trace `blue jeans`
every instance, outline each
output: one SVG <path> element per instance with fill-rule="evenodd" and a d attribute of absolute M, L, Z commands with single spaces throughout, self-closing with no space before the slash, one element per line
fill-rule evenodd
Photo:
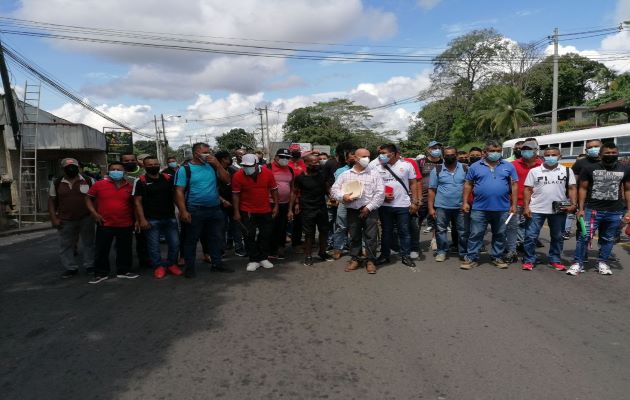
<path fill-rule="evenodd" d="M 516 253 L 517 246 L 524 243 L 525 232 L 527 223 L 526 219 L 523 215 L 523 206 L 517 206 L 517 212 L 511 219 L 506 229 L 506 248 L 507 252 L 512 253 Z"/>
<path fill-rule="evenodd" d="M 160 266 L 169 266 L 177 264 L 177 259 L 179 248 L 179 236 L 177 220 L 174 218 L 168 218 L 166 219 L 150 219 L 147 221 L 151 224 L 151 228 L 145 232 L 149 260 L 151 268 L 156 268 Z M 162 261 L 160 245 L 160 234 L 165 237 L 168 249 L 166 261 Z"/>
<path fill-rule="evenodd" d="M 567 214 L 552 214 L 532 213 L 532 218 L 526 222 L 526 230 L 524 244 L 524 252 L 523 263 L 534 263 L 536 260 L 536 242 L 546 219 L 550 230 L 550 234 L 551 242 L 548 255 L 548 262 L 560 263 L 563 249 L 563 240 L 562 236 L 564 231 Z"/>
<path fill-rule="evenodd" d="M 382 232 L 381 245 L 381 257 L 389 257 L 391 253 L 391 249 L 394 233 L 394 223 L 396 223 L 400 244 L 400 253 L 401 257 L 408 257 L 410 253 L 411 243 L 411 236 L 409 228 L 409 223 L 410 215 L 408 207 L 398 207 L 382 206 L 378 209 L 380 219 Z"/>
<path fill-rule="evenodd" d="M 584 217 L 586 229 L 586 237 L 582 234 L 581 229 L 578 229 L 575 254 L 573 262 L 582 265 L 587 261 L 587 254 L 588 246 L 592 238 L 592 234 L 597 231 L 599 232 L 599 250 L 598 261 L 607 262 L 611 254 L 615 241 L 624 213 L 623 211 L 598 211 L 585 208 Z"/>
<path fill-rule="evenodd" d="M 468 240 L 467 260 L 475 261 L 479 258 L 479 254 L 482 247 L 487 225 L 490 224 L 492 235 L 492 246 L 490 254 L 493 259 L 501 258 L 505 250 L 506 234 L 506 229 L 505 222 L 509 214 L 507 211 L 490 211 L 472 210 L 470 213 L 470 234 Z"/>
<path fill-rule="evenodd" d="M 221 266 L 222 262 L 222 252 L 224 240 L 224 215 L 219 206 L 212 207 L 190 206 L 187 211 L 191 214 L 191 223 L 185 226 L 186 232 L 183 247 L 184 257 L 187 271 L 195 272 L 196 248 L 197 242 L 201 239 L 207 245 L 213 266 Z"/>
<path fill-rule="evenodd" d="M 437 254 L 446 254 L 449 248 L 448 233 L 448 227 L 454 218 L 458 241 L 458 251 L 460 257 L 465 257 L 467 254 L 467 232 L 464 219 L 464 213 L 459 209 L 436 208 L 436 222 L 437 228 L 436 232 L 437 248 Z"/>
<path fill-rule="evenodd" d="M 342 250 L 347 245 L 348 241 L 347 209 L 343 204 L 339 204 L 338 206 L 336 218 L 334 226 L 333 245 L 334 250 Z"/>

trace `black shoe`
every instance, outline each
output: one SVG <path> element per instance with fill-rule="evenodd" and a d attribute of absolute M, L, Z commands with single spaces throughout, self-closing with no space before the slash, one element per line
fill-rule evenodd
<path fill-rule="evenodd" d="M 334 261 L 333 257 L 328 254 L 324 252 L 325 253 L 318 253 L 318 257 L 323 261 L 327 261 L 330 262 Z"/>
<path fill-rule="evenodd" d="M 518 255 L 517 253 L 513 253 L 509 252 L 511 253 L 506 253 L 502 258 L 502 260 L 508 263 L 514 263 L 518 261 Z"/>
<path fill-rule="evenodd" d="M 401 262 L 405 265 L 411 268 L 416 267 L 415 263 L 414 262 L 410 257 L 404 256 L 401 258 Z"/>
<path fill-rule="evenodd" d="M 306 256 L 304 260 L 303 265 L 310 267 L 313 266 L 313 260 L 312 256 Z"/>
<path fill-rule="evenodd" d="M 458 246 L 450 246 L 448 250 L 448 252 L 453 254 L 457 254 L 459 253 L 459 249 Z"/>
<path fill-rule="evenodd" d="M 220 266 L 212 266 L 210 270 L 211 272 L 230 273 L 236 272 L 234 270 L 234 269 L 222 265 Z"/>
<path fill-rule="evenodd" d="M 87 267 L 86 270 L 86 274 L 91 275 L 93 275 L 95 271 L 95 267 Z"/>
<path fill-rule="evenodd" d="M 518 243 L 516 247 L 516 250 L 519 252 L 524 252 L 524 244 L 522 243 Z"/>
<path fill-rule="evenodd" d="M 74 277 L 78 275 L 78 270 L 67 270 L 61 275 L 61 279 L 66 279 Z"/>
<path fill-rule="evenodd" d="M 378 266 L 386 264 L 388 264 L 391 262 L 389 257 L 385 257 L 381 256 L 375 260 L 375 265 Z"/>

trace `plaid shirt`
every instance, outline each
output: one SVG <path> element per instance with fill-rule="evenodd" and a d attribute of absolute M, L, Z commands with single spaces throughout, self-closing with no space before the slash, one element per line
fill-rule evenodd
<path fill-rule="evenodd" d="M 384 183 L 379 173 L 374 168 L 368 168 L 360 172 L 352 168 L 342 173 L 336 180 L 331 189 L 332 197 L 341 202 L 343 197 L 342 185 L 347 182 L 354 181 L 360 181 L 363 185 L 362 196 L 344 205 L 351 209 L 358 209 L 364 206 L 373 211 L 377 209 L 383 204 L 384 198 Z"/>

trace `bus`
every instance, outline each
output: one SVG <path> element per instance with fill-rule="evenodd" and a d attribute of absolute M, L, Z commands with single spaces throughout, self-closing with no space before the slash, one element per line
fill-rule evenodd
<path fill-rule="evenodd" d="M 555 147 L 559 148 L 562 156 L 562 164 L 569 165 L 573 164 L 579 155 L 585 153 L 585 142 L 590 139 L 598 139 L 604 142 L 615 142 L 620 151 L 620 158 L 625 158 L 630 157 L 630 123 L 603 127 L 586 129 L 539 136 L 535 137 L 539 145 L 541 151 L 548 147 Z M 503 157 L 506 158 L 510 157 L 515 143 L 526 138 L 517 138 L 503 142 Z"/>

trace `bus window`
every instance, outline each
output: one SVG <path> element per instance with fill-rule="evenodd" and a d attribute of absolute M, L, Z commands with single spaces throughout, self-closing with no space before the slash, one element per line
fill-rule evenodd
<path fill-rule="evenodd" d="M 571 154 L 571 143 L 569 142 L 567 143 L 562 143 L 560 146 L 561 156 L 565 157 L 566 156 L 570 156 Z"/>
<path fill-rule="evenodd" d="M 619 152 L 630 152 L 630 136 L 622 136 L 617 138 L 617 147 L 618 145 Z"/>
<path fill-rule="evenodd" d="M 549 147 L 549 145 L 540 145 L 539 148 L 540 151 L 542 151 Z"/>
<path fill-rule="evenodd" d="M 604 138 L 602 139 L 601 140 L 602 144 L 605 143 L 613 142 L 613 143 L 617 142 L 615 140 L 615 138 Z"/>
<path fill-rule="evenodd" d="M 575 156 L 577 156 L 583 153 L 584 153 L 584 145 L 585 145 L 584 141 L 575 141 L 574 143 L 573 141 L 573 146 L 571 154 Z"/>

